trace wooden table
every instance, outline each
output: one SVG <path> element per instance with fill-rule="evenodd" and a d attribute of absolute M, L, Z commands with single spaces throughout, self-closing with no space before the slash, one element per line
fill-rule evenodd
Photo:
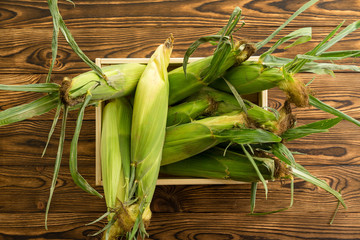
<path fill-rule="evenodd" d="M 153 217 L 149 231 L 149 239 L 169 240 L 174 239 L 218 240 L 237 239 L 360 239 L 360 152 L 360 129 L 349 122 L 342 122 L 328 133 L 313 135 L 288 144 L 292 150 L 307 153 L 296 157 L 313 174 L 326 181 L 334 188 L 342 191 L 349 210 L 340 209 L 333 225 L 328 225 L 337 204 L 336 199 L 323 190 L 299 179 L 295 179 L 295 202 L 292 208 L 284 212 L 263 216 L 249 216 L 250 206 L 250 185 L 161 186 L 157 188 L 152 205 Z M 182 57 L 188 45 L 201 36 L 214 34 L 222 27 L 237 4 L 242 8 L 246 26 L 235 35 L 253 42 L 261 41 L 306 1 L 279 0 L 206 1 L 202 0 L 164 1 L 95 1 L 75 0 L 76 7 L 65 1 L 60 1 L 59 5 L 64 19 L 83 51 L 92 59 L 99 57 L 149 57 L 156 47 L 172 32 L 175 37 L 175 46 L 172 57 Z M 59 134 L 59 129 L 56 130 L 46 155 L 41 157 L 54 112 L 0 128 L 0 239 L 97 239 L 86 236 L 104 227 L 104 221 L 91 226 L 83 226 L 105 213 L 105 202 L 89 195 L 75 186 L 71 179 L 68 168 L 69 147 L 76 120 L 76 113 L 70 114 L 64 155 L 58 181 L 50 211 L 48 232 L 44 228 L 44 214 L 51 181 Z M 51 56 L 52 22 L 46 1 L 22 0 L 0 2 L 0 84 L 24 84 L 44 82 L 49 65 Z M 298 28 L 308 26 L 313 27 L 313 41 L 308 44 L 284 51 L 278 51 L 278 56 L 293 56 L 297 53 L 303 53 L 313 47 L 344 19 L 347 25 L 360 18 L 360 5 L 358 1 L 324 0 L 309 9 L 278 35 L 282 36 Z M 327 103 L 356 118 L 360 118 L 360 82 L 358 73 L 338 72 L 335 78 L 320 75 L 311 85 L 317 97 Z M 94 108 L 89 108 L 86 112 L 79 144 L 79 170 L 92 185 L 95 180 L 95 113 Z M 74 54 L 61 36 L 53 80 L 58 83 L 65 76 L 71 77 L 90 69 Z M 269 187 L 269 198 L 265 200 L 263 188 L 259 188 L 256 211 L 261 212 L 275 210 L 288 206 L 290 199 L 290 182 L 270 182 Z M 0 91 L 0 111 L 36 99 L 40 94 Z M 296 110 L 299 124 L 331 117 L 310 107 L 300 111 Z M 331 50 L 360 49 L 360 30 L 350 35 Z M 279 90 L 271 90 L 269 102 L 271 107 L 279 108 L 285 98 Z M 212 53 L 211 46 L 203 46 L 194 56 L 206 56 Z M 309 74 L 302 74 L 298 76 L 307 82 L 313 77 Z M 359 60 L 355 59 L 343 63 L 359 64 Z M 263 49 L 274 44 L 274 40 Z"/>

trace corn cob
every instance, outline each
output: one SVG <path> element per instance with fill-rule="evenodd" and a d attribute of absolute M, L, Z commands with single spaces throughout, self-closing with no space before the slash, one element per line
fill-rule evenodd
<path fill-rule="evenodd" d="M 167 123 L 168 127 L 177 125 L 212 116 L 217 116 L 226 114 L 237 111 L 241 111 L 239 104 L 234 96 L 225 92 L 219 91 L 209 87 L 204 87 L 199 92 L 188 98 L 182 103 L 169 108 Z M 244 100 L 247 111 L 247 116 L 248 126 L 259 128 L 270 131 L 278 135 L 282 134 L 285 131 L 293 126 L 296 120 L 294 115 L 292 113 L 290 105 L 287 100 L 284 105 L 280 110 L 278 116 L 273 113 L 258 106 L 250 101 Z"/>
<path fill-rule="evenodd" d="M 178 124 L 186 123 L 199 118 L 209 116 L 216 116 L 232 112 L 241 110 L 239 104 L 236 100 L 234 96 L 224 92 L 218 91 L 209 87 L 203 87 L 200 91 L 187 98 L 181 103 L 177 105 L 170 106 L 168 112 L 167 122 L 167 126 L 180 125 Z"/>
<path fill-rule="evenodd" d="M 120 64 L 103 67 L 102 70 L 107 76 L 107 81 L 97 75 L 94 70 L 79 75 L 72 79 L 64 78 L 63 83 L 62 98 L 64 102 L 71 106 L 81 103 L 84 95 L 88 90 L 94 88 L 91 92 L 92 96 L 92 101 L 106 100 L 128 95 L 134 91 L 138 81 L 146 66 L 142 64 L 132 63 L 125 64 Z"/>
<path fill-rule="evenodd" d="M 235 87 L 239 94 L 249 94 L 261 91 L 275 87 L 278 87 L 286 93 L 290 102 L 294 103 L 297 107 L 304 107 L 309 105 L 308 95 L 310 90 L 305 86 L 303 82 L 297 79 L 290 73 L 286 73 L 283 68 L 267 67 L 260 63 L 249 61 L 250 62 L 245 62 L 238 66 L 235 66 L 230 69 L 224 74 L 223 78 L 230 82 Z M 231 92 L 227 84 L 222 79 L 218 79 L 210 86 L 223 91 Z"/>
<path fill-rule="evenodd" d="M 189 64 L 186 71 L 186 76 L 182 67 L 173 70 L 169 72 L 169 80 L 170 84 L 169 95 L 169 105 L 173 104 L 197 92 L 203 87 L 208 85 L 215 80 L 220 77 L 231 67 L 235 64 L 239 64 L 247 60 L 255 51 L 255 49 L 253 45 L 243 41 L 237 43 L 233 45 L 231 51 L 224 56 L 224 60 L 222 64 L 218 66 L 216 74 L 210 74 L 209 72 L 211 65 L 211 61 L 213 60 L 213 56 L 208 57 Z"/>
<path fill-rule="evenodd" d="M 106 104 L 103 110 L 102 132 L 101 141 L 102 177 L 105 198 L 108 209 L 113 209 L 117 206 L 116 201 L 125 202 L 126 198 L 127 188 L 129 183 L 130 161 L 130 143 L 131 121 L 132 112 L 130 104 L 128 103 L 126 99 L 118 98 Z"/>
<path fill-rule="evenodd" d="M 113 213 L 108 216 L 109 222 L 117 218 L 118 211 L 115 209 L 122 209 L 122 208 L 127 200 L 130 172 L 130 142 L 131 122 L 132 112 L 131 107 L 127 100 L 118 98 L 108 103 L 103 109 L 101 145 L 101 160 L 102 180 L 105 198 L 108 211 Z M 109 230 L 108 235 L 108 239 L 114 239 L 124 233 L 124 228 L 119 221 L 115 221 L 114 225 Z"/>
<path fill-rule="evenodd" d="M 202 152 L 223 142 L 232 142 L 240 144 L 245 144 L 265 142 L 277 142 L 281 141 L 281 138 L 270 132 L 259 129 L 253 129 L 249 128 L 249 122 L 244 112 L 234 112 L 231 114 L 207 118 L 167 128 L 165 141 L 161 165 L 164 165 L 179 161 L 190 157 Z"/>
<path fill-rule="evenodd" d="M 144 227 L 141 217 L 144 211 L 149 211 L 149 205 L 153 196 L 159 171 L 163 147 L 165 136 L 166 120 L 167 115 L 169 91 L 167 67 L 168 67 L 173 46 L 173 38 L 172 36 L 167 39 L 165 43 L 159 46 L 150 59 L 138 83 L 135 94 L 133 112 L 131 136 L 131 160 L 132 169 L 135 170 L 135 180 L 129 184 L 137 185 L 136 195 L 139 205 L 139 210 L 138 223 L 134 225 L 133 234 L 137 232 L 139 227 L 140 234 L 144 234 Z"/>
<path fill-rule="evenodd" d="M 208 150 L 202 153 L 178 162 L 162 166 L 160 171 L 161 173 L 176 176 L 196 177 L 233 180 L 247 182 L 256 182 L 260 180 L 253 166 L 245 155 L 232 151 L 216 147 Z M 279 179 L 288 175 L 285 165 L 279 161 L 268 157 L 253 157 L 257 166 L 265 180 L 274 180 Z"/>

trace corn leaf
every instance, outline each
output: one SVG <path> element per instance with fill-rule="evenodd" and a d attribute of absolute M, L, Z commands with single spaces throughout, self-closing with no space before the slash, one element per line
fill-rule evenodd
<path fill-rule="evenodd" d="M 328 105 L 311 95 L 309 95 L 309 103 L 313 106 L 325 112 L 327 112 L 343 119 L 353 123 L 358 126 L 360 126 L 360 122 L 357 120 L 334 108 Z"/>
<path fill-rule="evenodd" d="M 332 218 L 329 224 L 332 225 L 335 219 L 335 217 L 339 209 L 341 203 L 339 200 L 335 210 Z M 339 190 L 339 194 L 341 194 L 341 190 Z"/>
<path fill-rule="evenodd" d="M 230 89 L 232 93 L 236 99 L 239 104 L 241 110 L 247 114 L 247 109 L 243 100 L 239 93 L 237 91 L 235 87 L 228 81 L 224 78 L 224 80 Z"/>
<path fill-rule="evenodd" d="M 105 227 L 93 234 L 89 234 L 90 237 L 96 236 L 105 231 L 110 229 L 112 225 L 115 225 L 113 224 L 117 221 L 115 220 L 117 219 L 113 218 L 105 225 Z"/>
<path fill-rule="evenodd" d="M 311 40 L 312 34 L 312 28 L 310 27 L 306 27 L 304 28 L 298 29 L 292 32 L 284 37 L 280 39 L 267 51 L 260 56 L 260 58 L 261 60 L 267 56 L 267 55 L 271 54 L 282 44 L 288 41 L 298 38 L 299 39 L 289 46 L 292 46 L 307 42 Z"/>
<path fill-rule="evenodd" d="M 326 182 L 312 175 L 307 171 L 303 171 L 302 168 L 292 168 L 292 175 L 296 177 L 298 177 L 323 189 L 331 194 L 339 200 L 345 209 L 347 209 L 347 207 L 340 193 L 331 188 Z"/>
<path fill-rule="evenodd" d="M 315 48 L 310 51 L 306 53 L 306 55 L 313 56 L 319 54 L 319 52 L 320 48 L 326 44 L 327 44 L 328 40 L 332 38 L 340 28 L 342 26 L 343 22 L 340 24 L 325 37 Z M 305 59 L 299 59 L 297 56 L 292 62 L 286 65 L 286 70 L 290 72 L 295 73 L 299 72 L 306 63 L 310 61 Z"/>
<path fill-rule="evenodd" d="M 287 210 L 291 208 L 293 204 L 294 194 L 294 181 L 292 177 L 291 179 L 291 198 L 289 206 L 287 207 L 272 211 L 259 213 L 250 213 L 250 215 L 265 215 L 281 212 Z"/>
<path fill-rule="evenodd" d="M 100 67 L 96 65 L 93 61 L 90 60 L 80 48 L 63 20 L 58 8 L 58 1 L 56 0 L 48 0 L 48 4 L 53 20 L 54 29 L 53 33 L 54 35 L 52 43 L 52 60 L 53 58 L 49 72 L 50 75 L 51 73 L 50 69 L 51 70 L 54 62 L 54 58 L 56 58 L 56 55 L 58 42 L 57 37 L 58 39 L 58 32 L 60 28 L 60 30 L 64 36 L 66 40 L 75 53 L 88 65 L 102 78 L 106 79 L 106 77 L 103 73 Z M 50 78 L 49 74 L 47 80 Z"/>
<path fill-rule="evenodd" d="M 76 126 L 72 141 L 70 147 L 70 155 L 69 162 L 70 172 L 74 182 L 77 185 L 85 191 L 89 193 L 97 196 L 101 198 L 102 198 L 102 195 L 100 194 L 93 188 L 88 183 L 80 174 L 78 171 L 77 166 L 77 149 L 78 141 L 82 124 L 85 109 L 91 99 L 91 95 L 89 94 L 88 94 L 85 99 L 83 104 L 79 112 L 76 124 Z"/>
<path fill-rule="evenodd" d="M 11 108 L 5 110 L 0 112 L 0 126 L 2 126 L 20 121 L 36 116 L 43 114 L 51 110 L 57 106 L 59 102 L 59 95 L 56 93 L 48 95 L 47 95 L 27 104 L 25 104 Z"/>
<path fill-rule="evenodd" d="M 331 47 L 336 43 L 349 34 L 356 30 L 360 27 L 360 21 L 356 21 L 349 25 L 339 33 L 330 40 L 325 44 L 320 47 L 316 54 L 316 55 L 320 55 Z"/>
<path fill-rule="evenodd" d="M 230 140 L 235 143 L 240 144 L 248 144 L 261 143 L 280 142 L 282 139 L 278 136 L 270 132 L 260 129 L 231 129 L 229 130 L 225 130 L 217 134 L 217 135 L 221 140 L 221 138 L 225 138 Z"/>
<path fill-rule="evenodd" d="M 303 137 L 307 136 L 311 134 L 316 133 L 326 132 L 332 127 L 339 123 L 342 119 L 343 118 L 335 118 L 331 119 L 328 119 L 322 120 L 308 124 L 298 127 L 291 129 L 289 129 L 280 136 L 284 139 L 284 140 L 289 141 Z"/>
<path fill-rule="evenodd" d="M 263 184 L 264 185 L 265 195 L 265 196 L 267 200 L 268 189 L 266 181 L 263 176 L 255 162 L 255 160 L 253 158 L 242 144 L 241 145 L 242 149 L 249 160 L 253 166 L 260 180 Z"/>
<path fill-rule="evenodd" d="M 348 70 L 360 72 L 360 67 L 353 65 L 342 65 L 331 63 L 325 63 L 311 62 L 313 61 L 305 63 L 302 67 L 299 72 L 309 72 L 319 74 L 332 74 L 332 71 L 337 70 Z M 281 67 L 292 61 L 292 59 L 286 58 L 277 57 L 272 55 L 268 55 L 264 58 L 262 63 L 266 66 L 271 67 Z M 337 57 L 341 56 L 342 54 L 345 55 L 347 51 L 341 51 L 334 53 L 334 56 Z M 328 55 L 323 55 L 327 57 L 332 55 L 330 54 Z M 314 57 L 315 60 L 318 57 Z M 351 55 L 351 53 L 348 54 Z M 333 52 L 328 52 L 331 53 Z"/>
<path fill-rule="evenodd" d="M 45 215 L 45 228 L 47 231 L 47 223 L 48 215 L 52 198 L 55 188 L 59 171 L 61 163 L 62 156 L 64 144 L 66 127 L 66 124 L 68 112 L 68 107 L 64 105 L 64 110 L 62 122 L 61 130 L 58 147 L 55 163 L 54 168 L 54 172 L 50 189 L 49 197 L 47 203 Z"/>
<path fill-rule="evenodd" d="M 219 34 L 215 35 L 205 36 L 200 38 L 190 45 L 186 52 L 184 56 L 183 63 L 183 69 L 186 78 L 186 71 L 189 58 L 200 45 L 205 43 L 209 43 L 218 42 L 217 47 L 214 53 L 214 56 L 211 62 L 209 74 L 212 72 L 217 70 L 219 65 L 224 60 L 224 56 L 231 50 L 232 45 L 230 41 L 230 37 L 240 19 L 241 13 L 241 9 L 237 6 L 232 13 L 228 21 L 227 25 L 223 27 Z"/>
<path fill-rule="evenodd" d="M 332 61 L 336 60 L 340 60 L 351 57 L 359 57 L 360 55 L 360 51 L 346 51 L 341 52 L 332 54 L 323 54 L 319 56 L 312 56 L 304 54 L 298 54 L 296 57 L 300 59 L 302 59 L 314 61 L 323 61 L 328 60 Z"/>
<path fill-rule="evenodd" d="M 96 223 L 102 220 L 111 214 L 111 213 L 112 212 L 108 211 L 101 216 L 95 220 L 89 223 L 85 224 L 85 226 L 88 226 Z"/>
<path fill-rule="evenodd" d="M 251 187 L 251 197 L 250 201 L 251 205 L 250 205 L 251 207 L 251 211 L 249 212 L 254 213 L 254 211 L 256 203 L 256 195 L 258 182 L 252 182 Z"/>
<path fill-rule="evenodd" d="M 39 84 L 18 85 L 6 85 L 0 84 L 0 90 L 17 91 L 36 92 L 49 93 L 53 93 L 58 92 L 60 87 L 58 84 L 52 83 L 41 83 Z"/>
<path fill-rule="evenodd" d="M 58 39 L 60 27 L 59 26 L 59 19 L 58 15 L 54 14 L 57 12 L 51 11 L 51 14 L 53 18 L 53 32 L 51 50 L 52 48 L 52 57 L 50 65 L 46 79 L 46 83 L 49 83 L 51 79 L 51 77 L 52 71 L 56 61 L 58 48 Z"/>
<path fill-rule="evenodd" d="M 62 107 L 63 104 L 59 101 L 56 113 L 55 114 L 53 122 L 50 130 L 48 134 L 48 137 L 47 142 L 44 148 L 42 155 L 42 158 L 45 154 L 52 135 L 54 131 L 58 121 L 58 117 L 59 118 Z"/>
<path fill-rule="evenodd" d="M 305 4 L 300 8 L 288 19 L 280 26 L 268 37 L 264 40 L 256 44 L 256 48 L 259 49 L 261 48 L 277 35 L 284 27 L 286 27 L 289 22 L 290 22 L 300 14 L 318 1 L 319 0 L 311 0 Z"/>
<path fill-rule="evenodd" d="M 290 166 L 294 166 L 298 163 L 295 162 L 295 159 L 290 151 L 284 144 L 280 143 L 275 143 L 271 145 L 271 152 L 278 158 L 285 163 Z"/>

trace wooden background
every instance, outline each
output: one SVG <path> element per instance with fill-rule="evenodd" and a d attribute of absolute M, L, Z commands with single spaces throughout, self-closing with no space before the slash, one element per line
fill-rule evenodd
<path fill-rule="evenodd" d="M 337 203 L 334 197 L 309 183 L 296 179 L 294 205 L 289 211 L 263 216 L 249 216 L 250 204 L 250 185 L 204 186 L 163 186 L 157 188 L 152 206 L 153 216 L 148 239 L 170 240 L 175 239 L 218 240 L 249 239 L 360 239 L 360 152 L 360 128 L 343 121 L 329 133 L 310 136 L 289 144 L 290 149 L 306 153 L 296 159 L 315 175 L 326 181 L 334 188 L 342 191 L 348 210 L 341 208 L 333 225 L 328 225 Z M 80 46 L 91 59 L 98 57 L 149 57 L 154 50 L 172 32 L 177 40 L 172 57 L 182 57 L 189 44 L 199 37 L 217 32 L 226 22 L 234 7 L 238 5 L 243 9 L 246 25 L 237 35 L 255 42 L 261 41 L 303 4 L 306 0 L 197 0 L 107 1 L 75 0 L 76 7 L 64 0 L 58 2 L 64 19 Z M 50 211 L 48 232 L 44 228 L 44 216 L 52 175 L 59 130 L 57 129 L 45 158 L 40 158 L 54 112 L 42 116 L 0 128 L 0 240 L 25 239 L 99 239 L 86 236 L 104 227 L 103 222 L 90 226 L 84 226 L 105 212 L 105 202 L 85 193 L 75 186 L 68 171 L 68 150 L 75 124 L 76 114 L 71 112 L 67 134 L 65 151 L 58 181 Z M 51 50 L 52 21 L 45 0 L 12 0 L 0 2 L 0 84 L 23 84 L 43 82 L 50 62 Z M 296 19 L 278 36 L 282 36 L 300 27 L 313 26 L 313 41 L 307 45 L 284 51 L 278 51 L 279 56 L 292 56 L 310 49 L 338 24 L 346 19 L 345 26 L 360 18 L 360 2 L 356 0 L 324 0 L 319 2 Z M 317 77 L 312 85 L 318 98 L 360 120 L 360 82 L 358 73 L 337 73 L 335 79 L 328 76 Z M 79 170 L 92 185 L 95 181 L 95 133 L 94 108 L 89 108 L 86 113 L 79 145 Z M 65 76 L 73 76 L 89 69 L 71 50 L 63 38 L 61 38 L 53 81 L 59 81 Z M 271 182 L 269 196 L 265 201 L 263 188 L 258 191 L 256 211 L 269 211 L 288 206 L 290 198 L 290 183 Z M 40 94 L 0 91 L 0 111 L 36 99 Z M 329 117 L 329 115 L 311 108 L 297 111 L 300 124 Z M 360 49 L 360 30 L 337 44 L 332 50 L 349 49 Z M 278 108 L 282 105 L 283 95 L 277 89 L 270 92 L 270 106 Z M 211 54 L 212 47 L 204 46 L 195 54 L 202 57 Z M 313 77 L 305 74 L 299 76 L 306 82 Z M 344 61 L 359 65 L 359 60 Z"/>

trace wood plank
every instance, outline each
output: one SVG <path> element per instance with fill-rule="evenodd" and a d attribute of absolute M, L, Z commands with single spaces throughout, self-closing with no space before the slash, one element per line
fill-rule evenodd
<path fill-rule="evenodd" d="M 195 213 L 205 213 L 209 212 L 218 213 L 236 213 L 247 214 L 250 210 L 250 184 L 232 185 L 203 185 L 181 186 L 157 186 L 151 208 L 153 212 L 160 213 L 190 212 Z M 38 165 L 34 166 L 29 165 L 25 166 L 1 166 L 0 183 L 0 208 L 2 213 L 44 213 L 47 202 L 53 171 L 53 167 Z M 55 215 L 59 213 L 102 213 L 106 210 L 104 200 L 88 194 L 74 184 L 67 166 L 61 168 L 49 215 Z M 312 174 L 325 181 L 337 190 L 341 189 L 349 212 L 359 212 L 360 204 L 357 200 L 360 196 L 358 174 L 360 167 L 356 166 L 312 166 L 306 167 Z M 296 177 L 295 184 L 294 206 L 286 212 L 293 213 L 311 212 L 315 211 L 321 214 L 331 214 L 337 203 L 333 196 L 321 189 Z M 290 202 L 290 182 L 268 182 L 269 192 L 266 200 L 263 187 L 259 185 L 256 206 L 256 212 L 266 212 L 280 209 L 288 206 Z M 79 171 L 93 187 L 95 176 L 93 166 L 79 165 Z M 96 187 L 99 192 L 103 194 L 102 187 Z M 21 193 L 21 198 L 16 197 Z M 341 208 L 341 212 L 346 211 Z"/>
<path fill-rule="evenodd" d="M 98 57 L 112 58 L 115 57 L 149 57 L 155 49 L 170 33 L 174 34 L 176 41 L 172 57 L 183 57 L 185 51 L 193 41 L 200 37 L 216 33 L 219 28 L 202 28 L 198 29 L 188 28 L 179 28 L 167 27 L 162 29 L 154 28 L 131 29 L 125 28 L 91 29 L 76 29 L 72 32 L 79 45 L 89 58 L 93 60 Z M 47 73 L 51 57 L 51 43 L 52 29 L 35 29 L 25 28 L 23 29 L 0 29 L 0 35 L 3 36 L 0 40 L 0 54 L 5 60 L 0 67 L 0 73 Z M 54 71 L 66 74 L 77 73 L 90 70 L 70 48 L 64 41 L 63 37 L 61 37 L 58 53 L 58 58 L 55 66 Z M 313 41 L 285 51 L 280 49 L 277 55 L 282 56 L 293 57 L 297 53 L 304 53 L 311 49 L 329 33 L 333 29 L 325 27 L 314 29 Z M 273 30 L 264 28 L 245 27 L 235 35 L 248 39 L 252 42 L 258 42 L 266 38 Z M 350 35 L 345 39 L 335 45 L 332 50 L 341 50 L 360 49 L 360 43 L 357 41 L 360 33 L 358 32 Z M 207 45 L 197 50 L 194 56 L 210 56 L 214 48 Z M 292 27 L 284 30 L 279 36 L 283 36 L 296 29 Z M 342 63 L 354 64 L 358 64 L 360 60 L 347 60 Z M 275 42 L 276 38 L 260 51 L 264 51 Z"/>
<path fill-rule="evenodd" d="M 164 1 L 158 0 L 149 2 L 141 0 L 133 1 L 125 1 L 97 2 L 86 0 L 77 0 L 75 8 L 71 3 L 65 2 L 59 2 L 59 7 L 63 17 L 69 27 L 73 29 L 75 28 L 94 27 L 106 28 L 111 27 L 115 28 L 122 27 L 164 27 L 168 26 L 201 28 L 214 27 L 222 27 L 226 22 L 236 5 L 242 9 L 247 24 L 255 26 L 269 26 L 273 27 L 281 24 L 307 1 L 303 0 L 295 3 L 289 1 L 275 2 L 271 1 L 245 0 L 240 2 L 231 0 L 221 1 L 209 1 L 205 0 L 193 1 Z M 47 4 L 42 1 L 20 0 L 6 2 L 2 4 L 1 15 L 2 28 L 15 28 L 32 27 L 37 28 L 52 27 L 50 15 Z M 339 24 L 341 20 L 345 19 L 349 22 L 359 20 L 359 15 L 360 5 L 355 1 L 351 2 L 352 7 L 348 8 L 340 1 L 327 1 L 315 4 L 296 19 L 292 25 L 297 26 L 302 26 L 306 24 L 313 26 L 335 26 Z"/>
<path fill-rule="evenodd" d="M 193 214 L 183 213 L 181 214 L 154 214 L 149 231 L 150 239 L 167 239 L 171 240 L 200 239 L 214 240 L 223 239 L 267 239 L 272 240 L 283 239 L 287 240 L 298 239 L 356 239 L 360 232 L 359 227 L 358 214 L 354 213 L 348 213 L 338 217 L 337 223 L 333 225 L 327 225 L 330 215 L 324 216 L 320 216 L 314 213 L 304 215 L 280 213 L 275 215 L 261 216 L 248 216 L 229 213 L 225 214 L 215 214 L 211 213 L 203 214 Z"/>
<path fill-rule="evenodd" d="M 186 239 L 205 239 L 209 240 L 228 239 L 252 239 L 260 237 L 264 239 L 274 240 L 281 239 L 289 240 L 296 239 L 317 239 L 321 240 L 336 239 L 355 239 L 360 233 L 359 218 L 359 214 L 353 212 L 339 213 L 334 224 L 330 226 L 328 223 L 331 213 L 319 216 L 316 211 L 300 217 L 297 213 L 293 214 L 285 212 L 266 216 L 248 216 L 243 214 L 229 213 L 206 213 L 202 214 L 192 213 L 154 213 L 148 232 L 149 234 L 149 239 L 185 240 Z M 39 239 L 100 239 L 96 238 L 87 237 L 88 234 L 92 234 L 104 227 L 103 223 L 98 223 L 93 226 L 84 226 L 86 223 L 99 216 L 95 214 L 77 214 L 70 213 L 60 214 L 50 217 L 49 222 L 50 226 L 48 231 L 44 230 L 42 223 L 38 220 L 44 217 L 40 214 L 32 214 L 32 218 L 26 218 L 21 214 L 12 214 L 0 213 L 0 219 L 12 219 L 12 221 L 0 221 L 0 238 L 9 240 L 22 239 L 32 240 Z"/>
<path fill-rule="evenodd" d="M 13 213 L 9 214 L 4 213 L 0 213 L 0 239 L 24 239 L 28 240 L 43 239 L 83 239 L 94 240 L 100 238 L 92 237 L 88 237 L 89 234 L 93 234 L 100 230 L 104 225 L 102 222 L 91 226 L 85 226 L 85 224 L 89 223 L 98 217 L 98 214 L 84 213 L 86 214 L 72 213 L 59 213 L 55 215 L 49 215 L 48 225 L 49 230 L 45 230 L 44 225 L 44 213 L 33 213 L 26 215 Z"/>
<path fill-rule="evenodd" d="M 13 164 L 18 165 L 33 165 L 41 162 L 41 165 L 52 165 L 55 159 L 60 133 L 60 124 L 55 130 L 52 138 L 50 142 L 45 156 L 41 160 L 41 155 L 46 143 L 48 132 L 51 127 L 52 121 L 23 121 L 25 122 L 16 123 L 0 128 L 0 164 L 3 165 Z M 83 124 L 78 146 L 78 160 L 80 163 L 84 161 L 95 165 L 95 121 L 84 121 Z M 75 121 L 68 121 L 63 156 L 63 160 L 68 159 L 71 140 L 75 127 Z"/>
<path fill-rule="evenodd" d="M 0 176 L 1 181 L 0 206 L 1 212 L 5 212 L 44 213 L 47 205 L 52 178 L 54 169 L 53 166 L 42 166 L 39 164 L 34 166 L 30 165 L 12 167 L 2 166 Z M 106 212 L 106 205 L 104 200 L 87 193 L 75 185 L 70 174 L 68 166 L 61 166 L 49 213 L 52 215 L 56 213 L 75 212 L 82 213 L 99 212 Z M 79 172 L 88 182 L 92 186 L 100 193 L 103 194 L 102 187 L 95 187 L 95 169 L 94 165 L 84 166 L 79 164 Z M 19 193 L 21 193 L 21 198 L 18 198 Z"/>
<path fill-rule="evenodd" d="M 58 127 L 55 131 L 47 152 L 43 159 L 41 159 L 41 154 L 46 143 L 48 132 L 52 123 L 51 121 L 25 121 L 5 126 L 0 128 L 0 165 L 31 165 L 38 164 L 40 160 L 42 165 L 52 165 L 56 155 L 58 140 L 60 132 Z M 304 159 L 306 165 L 315 165 L 322 164 L 326 165 L 343 164 L 357 164 L 359 157 L 357 152 L 360 142 L 358 137 L 359 133 L 359 129 L 352 124 L 346 122 L 342 122 L 328 133 L 314 134 L 305 138 L 299 139 L 289 143 L 289 148 L 309 154 L 305 156 L 295 156 L 299 159 Z M 92 164 L 95 159 L 95 121 L 84 121 L 79 141 L 78 152 L 78 162 Z M 68 125 L 63 158 L 67 159 L 69 155 L 69 147 L 74 129 L 75 125 L 75 121 L 69 121 Z"/>
<path fill-rule="evenodd" d="M 358 110 L 358 106 L 360 106 L 360 82 L 353 80 L 358 78 L 359 74 L 357 73 L 336 73 L 336 79 L 326 75 L 316 75 L 315 81 L 311 84 L 311 88 L 315 96 L 326 103 L 355 118 L 360 118 L 360 113 Z M 15 92 L 0 90 L 0 110 L 3 110 L 33 101 L 44 94 L 37 93 Z M 29 84 L 33 83 L 44 82 L 46 74 L 0 74 L 0 83 L 5 84 Z M 294 111 L 299 119 L 321 119 L 331 117 L 331 115 L 323 112 L 313 107 L 309 108 L 297 109 Z M 279 109 L 285 100 L 285 96 L 283 92 L 277 89 L 273 89 L 269 91 L 269 104 L 272 108 Z M 52 120 L 55 111 L 51 111 L 50 113 L 37 117 L 33 118 L 33 120 Z M 314 76 L 313 74 L 297 74 L 298 78 L 305 82 L 309 82 Z M 89 107 L 84 118 L 88 120 L 95 119 L 94 111 L 94 107 Z M 57 83 L 66 76 L 72 77 L 76 74 L 54 74 L 53 78 Z M 70 119 L 75 119 L 77 115 L 77 111 L 70 111 Z"/>

